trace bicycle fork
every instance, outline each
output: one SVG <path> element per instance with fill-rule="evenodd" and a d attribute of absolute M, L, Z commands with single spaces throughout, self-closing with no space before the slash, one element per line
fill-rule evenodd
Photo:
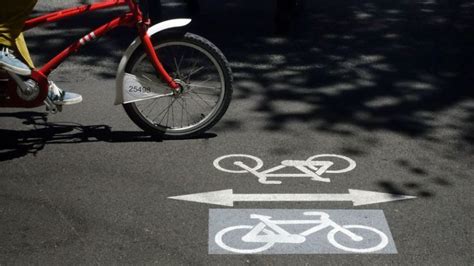
<path fill-rule="evenodd" d="M 165 69 L 159 60 L 158 56 L 154 48 L 150 37 L 147 32 L 148 26 L 146 22 L 141 22 L 141 25 L 139 27 L 139 32 L 140 38 L 144 46 L 146 53 L 152 64 L 155 69 L 173 91 L 174 92 L 179 92 L 181 87 L 177 82 L 175 82 Z"/>
<path fill-rule="evenodd" d="M 306 237 L 310 235 L 326 228 L 327 227 L 331 227 L 351 238 L 352 240 L 357 242 L 363 240 L 363 237 L 351 232 L 333 221 L 327 217 L 323 217 L 319 220 L 308 220 L 272 221 L 270 216 L 255 215 L 251 215 L 251 218 L 259 219 L 260 221 L 249 233 L 242 237 L 243 242 L 266 242 L 285 243 L 298 244 L 306 241 Z M 283 229 L 277 224 L 287 224 L 291 225 L 302 224 L 319 224 L 318 225 L 298 234 L 291 234 Z M 266 227 L 270 228 L 278 234 L 270 234 L 260 235 Z"/>

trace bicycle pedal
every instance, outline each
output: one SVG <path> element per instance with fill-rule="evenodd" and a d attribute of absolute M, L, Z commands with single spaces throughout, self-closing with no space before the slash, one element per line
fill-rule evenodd
<path fill-rule="evenodd" d="M 55 114 L 62 111 L 62 107 L 61 105 L 57 105 L 52 102 L 49 98 L 46 98 L 44 101 L 44 103 L 46 107 L 46 111 L 51 114 Z"/>
<path fill-rule="evenodd" d="M 47 106 L 46 107 L 46 112 L 47 112 L 51 114 L 56 114 L 58 112 L 56 108 L 51 108 Z"/>

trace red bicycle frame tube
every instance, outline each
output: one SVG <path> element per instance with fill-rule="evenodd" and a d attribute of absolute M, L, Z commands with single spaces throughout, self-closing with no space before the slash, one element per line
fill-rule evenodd
<path fill-rule="evenodd" d="M 57 11 L 34 18 L 29 19 L 25 22 L 24 31 L 28 30 L 37 26 L 43 23 L 50 23 L 54 22 L 70 17 L 74 16 L 91 11 L 110 8 L 118 6 L 123 6 L 127 4 L 125 0 L 116 0 L 114 1 L 109 1 L 90 4 Z"/>
<path fill-rule="evenodd" d="M 28 30 L 41 24 L 46 23 L 55 22 L 70 17 L 92 11 L 120 6 L 128 5 L 131 11 L 122 15 L 99 27 L 69 46 L 38 70 L 32 72 L 39 72 L 33 77 L 45 78 L 69 56 L 88 42 L 102 36 L 108 32 L 120 26 L 126 26 L 131 27 L 136 26 L 141 40 L 144 45 L 146 53 L 155 69 L 173 90 L 180 87 L 169 75 L 162 65 L 157 56 L 147 31 L 149 23 L 143 21 L 142 13 L 139 8 L 138 4 L 131 0 L 113 0 L 91 4 L 58 11 L 35 18 L 30 19 L 25 22 L 24 31 Z"/>

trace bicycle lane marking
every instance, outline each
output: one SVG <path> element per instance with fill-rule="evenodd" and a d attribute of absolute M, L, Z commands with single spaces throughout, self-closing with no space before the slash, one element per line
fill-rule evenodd
<path fill-rule="evenodd" d="M 280 179 L 301 177 L 308 178 L 308 180 L 323 182 L 331 182 L 330 178 L 322 177 L 323 174 L 328 173 L 332 174 L 349 172 L 356 167 L 356 162 L 350 158 L 342 155 L 332 154 L 321 154 L 312 156 L 304 160 L 283 160 L 281 164 L 266 170 L 261 169 L 264 164 L 262 160 L 256 156 L 244 154 L 229 154 L 218 158 L 214 160 L 213 164 L 216 169 L 224 172 L 238 174 L 246 173 L 256 176 L 260 184 L 281 184 L 284 182 Z M 297 173 L 278 173 L 283 169 L 289 169 L 294 168 Z"/>
<path fill-rule="evenodd" d="M 385 254 L 396 254 L 397 250 L 388 225 L 382 210 L 313 210 L 291 209 L 209 209 L 209 254 L 358 254 L 362 253 Z"/>
<path fill-rule="evenodd" d="M 405 195 L 392 194 L 361 190 L 349 189 L 347 193 L 330 193 L 319 194 L 315 193 L 311 194 L 284 194 L 280 193 L 276 194 L 235 194 L 232 189 L 225 189 L 227 190 L 213 191 L 168 197 L 171 199 L 217 205 L 226 206 L 234 206 L 234 202 L 301 202 L 344 201 L 351 202 L 355 206 L 367 205 L 372 204 L 411 199 L 416 198 L 417 197 Z"/>
<path fill-rule="evenodd" d="M 348 209 L 332 210 L 265 209 L 209 209 L 209 254 L 359 254 L 363 253 L 380 254 L 396 254 L 397 250 L 384 214 L 382 210 L 352 210 Z M 341 174 L 354 170 L 357 163 L 349 157 L 335 154 L 324 154 L 314 155 L 302 160 L 283 160 L 279 165 L 264 167 L 264 161 L 255 156 L 244 154 L 231 154 L 216 158 L 212 164 L 217 170 L 242 176 L 257 178 L 254 182 L 266 185 L 282 185 L 287 178 L 306 178 L 308 183 L 331 182 L 327 174 Z M 169 197 L 170 199 L 226 206 L 233 206 L 235 202 L 295 202 L 344 201 L 351 202 L 355 206 L 417 198 L 409 195 L 402 195 L 348 188 L 348 193 L 274 193 L 233 193 L 233 189 L 197 193 Z"/>

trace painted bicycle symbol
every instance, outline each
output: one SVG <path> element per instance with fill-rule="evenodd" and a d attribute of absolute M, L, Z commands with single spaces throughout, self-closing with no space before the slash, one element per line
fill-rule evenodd
<path fill-rule="evenodd" d="M 268 178 L 277 177 L 310 177 L 312 181 L 330 182 L 329 178 L 321 177 L 325 173 L 342 173 L 352 171 L 356 166 L 356 162 L 350 158 L 341 155 L 331 154 L 323 154 L 311 156 L 306 160 L 283 160 L 280 165 L 264 171 L 258 171 L 263 165 L 263 161 L 259 158 L 251 155 L 243 154 L 232 154 L 220 157 L 214 160 L 214 167 L 221 171 L 232 173 L 250 173 L 256 176 L 261 184 L 281 184 L 283 181 L 275 180 L 267 180 Z M 298 169 L 300 173 L 274 173 L 288 167 L 292 167 Z M 341 168 L 334 166 L 335 164 L 334 160 L 338 161 L 344 161 L 345 166 Z M 242 161 L 244 161 L 249 162 L 250 166 Z"/>
<path fill-rule="evenodd" d="M 340 225 L 330 219 L 328 214 L 324 212 L 304 212 L 303 214 L 307 216 L 320 216 L 320 219 L 304 220 L 271 220 L 273 217 L 256 214 L 251 214 L 250 218 L 260 221 L 255 225 L 238 225 L 225 228 L 218 232 L 215 236 L 215 241 L 218 246 L 225 250 L 235 253 L 249 254 L 262 252 L 271 248 L 277 243 L 286 244 L 299 244 L 304 243 L 309 235 L 316 233 L 328 227 L 333 228 L 327 234 L 327 238 L 330 244 L 336 248 L 347 252 L 362 253 L 367 253 L 379 251 L 386 247 L 389 242 L 387 235 L 381 231 L 372 227 L 361 225 Z M 315 226 L 307 230 L 297 234 L 291 234 L 278 225 L 304 225 L 306 224 L 315 224 Z M 255 243 L 260 244 L 256 247 L 248 248 L 244 247 L 249 243 Z"/>

